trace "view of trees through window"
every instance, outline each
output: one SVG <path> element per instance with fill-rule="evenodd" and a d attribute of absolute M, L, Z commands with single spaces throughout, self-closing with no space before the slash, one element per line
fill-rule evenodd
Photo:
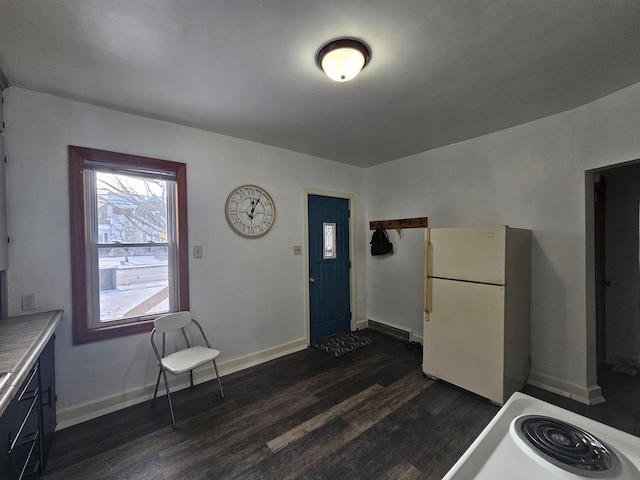
<path fill-rule="evenodd" d="M 155 178 L 97 171 L 95 175 L 95 184 L 97 217 L 94 247 L 97 251 L 99 272 L 99 299 L 100 323 L 153 314 L 158 314 L 170 311 L 170 259 L 171 227 L 168 223 L 168 206 L 173 182 Z"/>

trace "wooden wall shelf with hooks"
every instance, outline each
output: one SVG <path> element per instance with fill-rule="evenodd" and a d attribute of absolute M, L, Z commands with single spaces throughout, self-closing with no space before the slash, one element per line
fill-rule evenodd
<path fill-rule="evenodd" d="M 399 228 L 403 229 L 414 228 L 424 228 L 428 227 L 428 217 L 415 217 L 417 218 L 397 219 L 392 220 L 372 221 L 369 222 L 369 226 L 370 230 L 376 230 L 377 228 L 390 229 L 394 229 Z"/>

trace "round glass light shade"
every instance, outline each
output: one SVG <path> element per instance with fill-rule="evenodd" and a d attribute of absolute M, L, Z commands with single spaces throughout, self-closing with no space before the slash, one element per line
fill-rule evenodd
<path fill-rule="evenodd" d="M 344 82 L 353 79 L 363 68 L 365 59 L 361 52 L 352 48 L 342 48 L 333 50 L 326 54 L 322 60 L 322 68 L 329 78 L 338 82 Z"/>
<path fill-rule="evenodd" d="M 367 63 L 370 54 L 368 48 L 363 44 L 357 40 L 345 39 L 334 41 L 324 46 L 320 51 L 318 55 L 318 63 L 321 68 L 329 78 L 337 82 L 345 82 L 350 80 L 357 76 L 362 69 Z"/>

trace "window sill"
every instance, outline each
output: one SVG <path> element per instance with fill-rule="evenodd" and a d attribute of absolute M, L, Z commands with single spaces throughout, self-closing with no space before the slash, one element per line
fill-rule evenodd
<path fill-rule="evenodd" d="M 122 324 L 100 327 L 91 329 L 87 328 L 74 328 L 74 344 L 80 344 L 136 334 L 150 332 L 153 328 L 153 319 L 132 323 Z M 77 327 L 83 325 L 77 321 L 73 327 Z"/>

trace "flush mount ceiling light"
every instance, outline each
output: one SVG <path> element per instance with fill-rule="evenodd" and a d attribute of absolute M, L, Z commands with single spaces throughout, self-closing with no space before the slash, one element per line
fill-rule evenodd
<path fill-rule="evenodd" d="M 370 50 L 364 43 L 358 40 L 344 38 L 332 41 L 322 47 L 317 54 L 316 61 L 318 65 L 325 73 L 329 78 L 337 82 L 345 82 L 354 78 L 367 64 L 370 58 Z"/>

